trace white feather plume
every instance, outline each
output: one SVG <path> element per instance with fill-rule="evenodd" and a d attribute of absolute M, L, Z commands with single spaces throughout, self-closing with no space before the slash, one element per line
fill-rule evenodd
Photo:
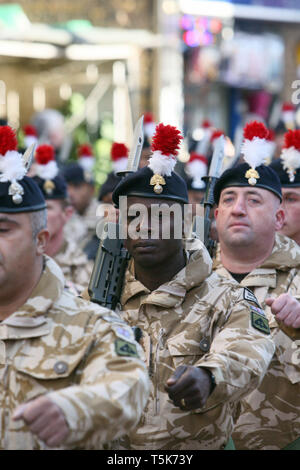
<path fill-rule="evenodd" d="M 245 139 L 241 147 L 241 152 L 244 156 L 244 160 L 248 163 L 251 168 L 255 168 L 266 162 L 269 155 L 269 144 L 265 139 L 261 139 L 255 136 L 252 140 Z"/>
<path fill-rule="evenodd" d="M 36 166 L 36 175 L 43 179 L 48 180 L 54 179 L 57 175 L 59 171 L 56 161 L 49 161 L 48 163 L 44 165 L 38 164 Z"/>
<path fill-rule="evenodd" d="M 266 142 L 267 153 L 266 151 L 268 161 L 269 160 L 272 159 L 273 156 L 276 148 L 276 143 L 274 141 L 268 140 Z"/>
<path fill-rule="evenodd" d="M 148 167 L 152 170 L 154 174 L 158 174 L 162 176 L 171 176 L 171 174 L 175 167 L 177 161 L 175 157 L 172 155 L 168 156 L 163 154 L 159 151 L 154 151 L 149 159 L 149 163 Z"/>
<path fill-rule="evenodd" d="M 84 169 L 82 170 L 88 171 L 92 171 L 94 164 L 95 160 L 94 157 L 90 157 L 86 156 L 88 157 L 82 157 L 78 159 L 78 160 L 79 165 Z"/>
<path fill-rule="evenodd" d="M 300 169 L 300 152 L 294 147 L 290 147 L 288 148 L 284 148 L 282 151 L 280 158 L 281 158 L 284 170 L 287 170 L 288 175 L 291 182 L 294 181 L 294 173 L 299 167 Z"/>
<path fill-rule="evenodd" d="M 155 131 L 156 125 L 154 122 L 149 122 L 144 124 L 144 131 L 147 137 L 151 138 L 153 135 Z"/>
<path fill-rule="evenodd" d="M 201 189 L 205 187 L 205 183 L 204 182 L 201 178 L 207 175 L 207 166 L 203 161 L 194 159 L 193 161 L 187 163 L 186 167 L 186 171 L 187 175 L 191 177 L 193 180 L 191 184 L 192 187 L 196 189 Z"/>
<path fill-rule="evenodd" d="M 127 157 L 121 157 L 123 158 L 119 158 L 119 159 L 112 162 L 113 168 L 115 173 L 122 171 L 125 171 L 127 167 L 128 159 Z"/>
<path fill-rule="evenodd" d="M 36 136 L 30 135 L 26 136 L 25 135 L 24 140 L 26 148 L 30 147 L 33 144 L 37 144 L 38 140 Z"/>
<path fill-rule="evenodd" d="M 10 182 L 23 179 L 27 171 L 24 165 L 22 155 L 16 151 L 12 150 L 6 152 L 5 156 L 0 156 L 0 182 L 6 182 L 10 181 Z"/>
<path fill-rule="evenodd" d="M 287 111 L 283 111 L 282 114 L 282 118 L 284 122 L 285 123 L 289 123 L 294 121 L 294 112 L 293 110 L 289 110 Z"/>

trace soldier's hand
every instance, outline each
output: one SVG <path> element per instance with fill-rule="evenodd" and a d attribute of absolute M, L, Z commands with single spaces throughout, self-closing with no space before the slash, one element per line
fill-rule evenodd
<path fill-rule="evenodd" d="M 266 299 L 266 304 L 271 307 L 271 310 L 278 320 L 282 321 L 285 325 L 294 328 L 300 328 L 300 302 L 288 293 L 284 293 L 286 294 L 282 294 L 275 299 L 270 297 Z"/>
<path fill-rule="evenodd" d="M 179 366 L 175 371 L 171 378 L 166 382 L 165 389 L 175 406 L 177 406 L 184 410 L 190 410 L 199 408 L 204 406 L 210 393 L 212 382 L 209 372 L 205 369 L 192 366 Z"/>
<path fill-rule="evenodd" d="M 46 396 L 42 396 L 17 407 L 13 415 L 13 419 L 16 420 L 23 419 L 32 433 L 37 435 L 38 438 L 45 442 L 46 445 L 50 447 L 55 447 L 60 445 L 67 437 L 69 433 L 69 428 L 62 411 L 57 405 Z"/>

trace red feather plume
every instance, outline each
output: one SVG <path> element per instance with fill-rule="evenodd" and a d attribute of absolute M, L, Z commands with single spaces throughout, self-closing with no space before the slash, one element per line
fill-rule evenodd
<path fill-rule="evenodd" d="M 50 145 L 45 144 L 37 147 L 35 155 L 36 164 L 45 165 L 50 162 L 50 161 L 55 160 L 54 153 L 54 148 Z"/>
<path fill-rule="evenodd" d="M 9 126 L 1 126 L 0 129 L 0 153 L 1 155 L 5 155 L 7 151 L 12 151 L 17 150 L 17 144 L 18 146 L 16 135 L 14 130 Z"/>
<path fill-rule="evenodd" d="M 211 121 L 208 120 L 208 119 L 204 119 L 206 120 L 203 120 L 202 124 L 202 128 L 208 128 L 212 127 L 212 125 Z"/>
<path fill-rule="evenodd" d="M 33 136 L 37 137 L 37 132 L 34 126 L 30 125 L 26 125 L 23 127 L 23 131 L 26 136 Z"/>
<path fill-rule="evenodd" d="M 295 109 L 293 104 L 288 102 L 284 102 L 282 106 L 282 110 L 283 112 L 288 111 L 294 111 Z"/>
<path fill-rule="evenodd" d="M 146 124 L 154 122 L 153 114 L 151 112 L 147 112 L 145 113 L 144 114 L 144 124 Z"/>
<path fill-rule="evenodd" d="M 111 149 L 111 159 L 114 161 L 116 161 L 120 159 L 120 158 L 124 158 L 128 157 L 128 149 L 126 145 L 122 143 L 120 143 L 114 142 Z"/>
<path fill-rule="evenodd" d="M 178 154 L 178 150 L 180 145 L 180 141 L 184 138 L 176 127 L 160 123 L 156 126 L 155 133 L 153 136 L 151 146 L 152 151 L 160 151 L 164 155 L 168 155 L 166 156 L 172 155 L 176 156 Z"/>
<path fill-rule="evenodd" d="M 189 161 L 187 162 L 189 163 L 193 161 L 197 160 L 201 161 L 207 165 L 208 163 L 208 162 L 207 158 L 203 155 L 199 154 L 195 152 L 191 152 Z"/>
<path fill-rule="evenodd" d="M 225 135 L 223 131 L 219 130 L 215 130 L 212 134 L 210 140 L 212 142 L 216 139 L 220 137 L 221 135 Z"/>
<path fill-rule="evenodd" d="M 90 144 L 83 144 L 79 146 L 78 151 L 78 156 L 79 158 L 84 157 L 89 157 L 93 156 L 93 152 L 92 148 Z"/>
<path fill-rule="evenodd" d="M 262 139 L 266 139 L 268 135 L 268 130 L 263 123 L 255 121 L 252 122 L 247 124 L 244 128 L 244 138 L 248 140 L 253 140 L 254 136 L 255 137 Z"/>
<path fill-rule="evenodd" d="M 293 147 L 298 150 L 300 151 L 300 130 L 289 130 L 285 135 L 284 139 L 284 143 L 283 148 L 288 148 Z"/>
<path fill-rule="evenodd" d="M 275 133 L 272 129 L 268 129 L 268 134 L 266 138 L 269 141 L 274 141 L 275 139 Z"/>

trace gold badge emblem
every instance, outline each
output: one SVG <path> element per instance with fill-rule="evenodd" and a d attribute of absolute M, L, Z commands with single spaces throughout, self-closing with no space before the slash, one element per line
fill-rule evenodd
<path fill-rule="evenodd" d="M 150 185 L 154 186 L 154 192 L 157 194 L 161 194 L 163 190 L 162 184 L 163 185 L 167 184 L 166 183 L 165 179 L 161 175 L 157 174 L 154 174 L 151 179 L 150 181 Z"/>
<path fill-rule="evenodd" d="M 93 180 L 93 175 L 91 171 L 85 170 L 84 173 L 84 178 L 87 183 L 91 183 Z"/>
<path fill-rule="evenodd" d="M 43 186 L 43 188 L 46 193 L 50 195 L 52 194 L 54 189 L 55 189 L 55 185 L 53 181 L 49 180 L 46 180 Z"/>
<path fill-rule="evenodd" d="M 257 179 L 261 178 L 260 177 L 258 173 L 255 169 L 252 168 L 246 171 L 245 176 L 248 180 L 248 183 L 253 186 L 257 183 Z"/>

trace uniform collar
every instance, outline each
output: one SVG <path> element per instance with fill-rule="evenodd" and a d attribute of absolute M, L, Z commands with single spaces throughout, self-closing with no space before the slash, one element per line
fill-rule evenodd
<path fill-rule="evenodd" d="M 269 257 L 258 267 L 253 270 L 242 280 L 241 285 L 248 287 L 266 287 L 275 288 L 277 284 L 277 271 L 289 271 L 291 268 L 300 267 L 300 248 L 297 243 L 287 237 L 276 233 L 273 249 Z M 213 262 L 213 269 L 220 275 L 232 279 L 232 277 L 227 269 L 222 265 L 220 253 L 220 245 L 218 244 L 216 255 Z"/>
<path fill-rule="evenodd" d="M 96 198 L 92 198 L 92 199 L 89 205 L 85 211 L 81 218 L 84 219 L 88 229 L 92 229 L 95 230 L 95 220 L 101 216 L 97 216 L 97 211 L 99 204 L 99 203 Z"/>
<path fill-rule="evenodd" d="M 121 299 L 121 304 L 124 305 L 131 299 L 136 296 L 145 296 L 141 303 L 145 303 L 165 307 L 177 307 L 181 305 L 185 298 L 188 291 L 198 286 L 210 275 L 212 263 L 207 251 L 204 247 L 202 250 L 191 250 L 187 252 L 187 263 L 185 267 L 175 275 L 173 279 L 157 288 L 155 291 L 151 292 L 140 282 L 134 278 L 134 260 L 131 261 L 125 277 L 125 284 Z"/>
<path fill-rule="evenodd" d="M 84 252 L 78 249 L 78 245 L 72 240 L 65 239 L 63 244 L 59 252 L 56 254 L 54 259 L 59 266 L 86 266 L 87 262 L 86 256 Z"/>
<path fill-rule="evenodd" d="M 24 305 L 3 321 L 0 325 L 0 337 L 1 335 L 1 331 L 7 331 L 8 327 L 14 330 L 28 330 L 29 336 L 33 336 L 29 331 L 31 329 L 40 329 L 47 321 L 47 312 L 53 304 L 62 294 L 64 286 L 64 277 L 58 265 L 50 258 L 46 256 L 44 257 L 45 263 L 43 272 L 39 281 Z"/>

